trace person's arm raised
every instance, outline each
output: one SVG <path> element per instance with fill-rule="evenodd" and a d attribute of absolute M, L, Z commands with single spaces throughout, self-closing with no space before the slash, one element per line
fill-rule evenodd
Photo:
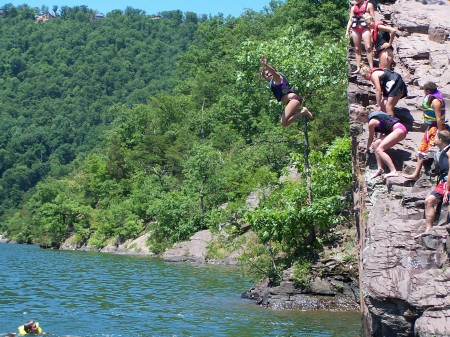
<path fill-rule="evenodd" d="M 267 58 L 264 54 L 261 58 L 261 62 L 265 70 L 269 72 L 272 76 L 274 81 L 274 83 L 278 84 L 282 82 L 283 78 L 282 77 L 273 67 L 268 64 L 267 63 Z"/>

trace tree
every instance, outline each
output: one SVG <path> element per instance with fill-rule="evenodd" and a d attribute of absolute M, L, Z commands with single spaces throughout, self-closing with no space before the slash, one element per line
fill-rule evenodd
<path fill-rule="evenodd" d="M 350 138 L 337 138 L 325 153 L 315 151 L 311 151 L 312 185 L 314 199 L 309 203 L 306 186 L 303 180 L 294 180 L 278 184 L 262 202 L 255 211 L 248 211 L 246 217 L 258 234 L 262 242 L 269 245 L 274 244 L 281 246 L 281 250 L 287 254 L 282 258 L 294 261 L 297 257 L 311 254 L 317 247 L 317 242 L 310 238 L 311 233 L 323 233 L 346 220 L 343 213 L 350 201 L 343 197 L 351 187 L 351 159 Z M 304 168 L 298 154 L 291 159 L 298 164 L 299 172 L 303 172 Z"/>
<path fill-rule="evenodd" d="M 188 184 L 192 184 L 194 188 L 198 191 L 199 199 L 199 206 L 200 214 L 204 214 L 205 210 L 204 199 L 208 182 L 214 178 L 215 174 L 222 162 L 222 160 L 219 152 L 206 144 L 200 144 L 195 145 L 188 155 L 188 159 L 184 163 L 184 174 L 187 180 Z"/>

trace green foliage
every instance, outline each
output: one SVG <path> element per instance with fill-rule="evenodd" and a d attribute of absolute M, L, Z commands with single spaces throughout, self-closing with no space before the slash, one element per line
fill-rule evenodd
<path fill-rule="evenodd" d="M 253 282 L 258 282 L 264 279 L 269 279 L 274 284 L 279 284 L 284 270 L 289 266 L 289 262 L 283 258 L 283 250 L 277 243 L 269 243 L 263 244 L 255 240 L 249 240 L 247 243 L 247 248 L 242 255 L 238 258 L 243 274 L 251 278 Z"/>
<path fill-rule="evenodd" d="M 335 42 L 323 43 L 319 46 L 315 45 L 313 40 L 301 32 L 294 26 L 289 28 L 284 35 L 273 41 L 262 43 L 251 41 L 246 42 L 242 44 L 242 51 L 238 61 L 244 71 L 240 72 L 239 77 L 241 81 L 254 81 L 260 74 L 255 70 L 260 67 L 260 55 L 267 55 L 269 59 L 270 64 L 274 66 L 280 71 L 288 75 L 290 82 L 299 93 L 307 99 L 312 98 L 316 92 L 325 86 L 334 86 L 345 85 L 347 80 L 344 72 L 336 72 L 335 69 L 345 69 L 346 61 L 345 39 L 337 43 Z"/>
<path fill-rule="evenodd" d="M 351 155 L 349 138 L 337 138 L 325 153 L 312 150 L 310 157 L 312 188 L 312 203 L 308 204 L 308 197 L 304 179 L 294 180 L 281 183 L 273 189 L 268 197 L 264 199 L 257 209 L 246 213 L 246 219 L 258 233 L 260 238 L 264 242 L 274 241 L 280 243 L 284 251 L 293 257 L 301 255 L 314 248 L 310 234 L 319 231 L 326 231 L 347 220 L 342 213 L 348 202 L 344 197 L 345 193 L 351 188 Z M 293 160 L 298 163 L 299 172 L 304 172 L 303 161 L 300 154 L 293 154 Z"/>
<path fill-rule="evenodd" d="M 287 0 L 285 6 L 279 8 L 276 13 L 276 17 L 284 19 L 287 25 L 297 24 L 302 32 L 305 32 L 309 37 L 313 38 L 317 41 L 336 39 L 342 36 L 343 29 L 348 21 L 349 5 L 348 0 Z"/>
<path fill-rule="evenodd" d="M 326 86 L 317 91 L 311 103 L 312 104 L 311 109 L 314 113 L 314 122 L 310 124 L 309 141 L 313 149 L 320 149 L 323 144 L 329 144 L 337 137 L 349 136 L 349 124 L 348 108 L 347 93 L 347 85 L 337 86 L 330 85 L 332 86 Z M 307 101 L 305 104 L 309 104 Z"/>
<path fill-rule="evenodd" d="M 345 253 L 343 256 L 343 261 L 347 263 L 355 262 L 357 257 L 356 256 L 355 254 Z"/>
<path fill-rule="evenodd" d="M 344 220 L 345 196 L 351 185 L 351 167 L 346 96 L 346 42 L 340 39 L 346 23 L 348 6 L 343 0 L 335 1 L 288 0 L 274 1 L 261 13 L 248 11 L 238 18 L 198 17 L 195 13 L 163 12 L 161 20 L 153 20 L 140 10 L 129 8 L 107 14 L 105 20 L 91 21 L 92 11 L 85 6 L 61 8 L 55 19 L 45 23 L 34 22 L 33 16 L 45 11 L 26 7 L 5 6 L 6 18 L 1 20 L 0 81 L 1 106 L 0 147 L 0 204 L 1 231 L 21 242 L 33 242 L 56 248 L 70 235 L 78 245 L 88 244 L 99 248 L 150 232 L 148 244 L 154 253 L 160 253 L 177 241 L 185 240 L 201 229 L 217 230 L 220 223 L 234 229 L 229 238 L 209 247 L 209 255 L 219 257 L 245 243 L 232 240 L 239 234 L 243 216 L 259 236 L 249 241 L 241 260 L 254 280 L 266 278 L 278 283 L 284 270 L 301 256 L 305 260 L 320 243 L 320 235 Z M 284 108 L 270 97 L 270 92 L 258 77 L 259 59 L 263 53 L 284 73 L 306 101 L 314 116 L 308 127 L 312 148 L 310 159 L 313 201 L 308 202 L 303 163 L 304 135 L 295 124 L 284 130 L 279 124 L 279 112 Z M 255 210 L 249 212 L 246 200 L 249 194 L 258 190 L 270 191 Z M 279 182 L 287 165 L 297 165 L 301 179 Z M 308 266 L 306 262 L 299 265 L 298 284 L 306 284 L 304 276 Z"/>
<path fill-rule="evenodd" d="M 245 244 L 246 237 L 241 235 L 240 231 L 237 230 L 236 226 L 228 226 L 224 228 L 226 234 L 220 235 L 214 240 L 208 243 L 207 248 L 207 259 L 216 259 L 223 260 L 227 258 L 232 253 L 237 250 Z"/>
<path fill-rule="evenodd" d="M 312 265 L 310 261 L 302 259 L 295 261 L 293 265 L 293 279 L 296 286 L 303 289 L 307 289 L 309 287 L 311 280 L 311 269 Z"/>
<path fill-rule="evenodd" d="M 203 228 L 203 218 L 198 207 L 196 200 L 193 200 L 192 196 L 181 193 L 177 190 L 164 194 L 162 198 L 156 201 L 152 206 L 156 222 L 152 223 L 149 228 L 152 234 L 148 240 L 151 251 L 158 254 L 175 242 L 186 240 L 199 229 Z"/>
<path fill-rule="evenodd" d="M 108 14 L 104 20 L 91 21 L 94 11 L 84 6 L 62 7 L 54 19 L 46 22 L 34 22 L 35 15 L 47 13 L 25 5 L 16 7 L 5 5 L 5 17 L 0 20 L 0 45 L 0 93 L 2 97 L 0 104 L 2 124 L 0 128 L 0 189 L 0 217 L 10 208 L 18 206 L 26 192 L 47 176 L 58 178 L 74 170 L 74 161 L 78 156 L 83 157 L 99 143 L 112 118 L 110 107 L 119 102 L 127 106 L 138 103 L 146 103 L 150 97 L 158 93 L 171 91 L 178 80 L 176 63 L 179 55 L 185 50 L 192 40 L 198 25 L 192 12 L 185 19 L 181 13 L 166 12 L 163 20 L 153 20 L 143 12 L 129 7 L 123 13 L 119 11 Z"/>

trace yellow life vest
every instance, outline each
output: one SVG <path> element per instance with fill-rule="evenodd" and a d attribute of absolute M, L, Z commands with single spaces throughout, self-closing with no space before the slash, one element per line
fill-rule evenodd
<path fill-rule="evenodd" d="M 441 119 L 444 124 L 445 122 L 445 101 L 441 93 L 437 90 L 436 91 L 430 94 L 426 95 L 426 97 L 424 98 L 422 103 L 423 115 L 422 117 L 425 123 L 425 124 L 432 125 L 437 125 L 437 118 L 434 109 L 431 105 L 429 101 L 431 97 L 433 97 L 441 102 Z"/>
<path fill-rule="evenodd" d="M 19 334 L 23 335 L 30 334 L 25 331 L 24 325 L 18 327 Z M 35 322 L 36 326 L 37 324 L 38 330 L 37 334 L 42 334 L 42 329 L 40 327 L 38 322 Z"/>

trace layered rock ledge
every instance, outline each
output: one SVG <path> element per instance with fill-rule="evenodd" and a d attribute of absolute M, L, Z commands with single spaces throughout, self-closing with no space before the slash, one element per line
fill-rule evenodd
<path fill-rule="evenodd" d="M 450 240 L 446 238 L 450 231 L 447 219 L 447 206 L 443 206 L 440 218 L 428 235 L 416 240 L 414 236 L 425 231 L 424 200 L 435 184 L 435 178 L 431 177 L 428 165 L 424 174 L 416 183 L 401 176 L 385 179 L 379 177 L 370 179 L 376 168 L 374 154 L 363 155 L 367 140 L 367 127 L 354 120 L 355 115 L 369 105 L 375 105 L 375 91 L 371 84 L 360 77 L 351 75 L 348 91 L 353 149 L 353 160 L 355 215 L 357 225 L 360 256 L 359 266 L 361 306 L 365 335 L 370 336 L 450 336 L 450 275 L 449 262 Z M 395 112 L 410 114 L 414 119 L 413 131 L 408 134 L 407 138 L 388 152 L 395 164 L 398 171 L 408 174 L 412 173 L 416 164 L 416 151 L 423 134 L 421 112 L 415 108 L 421 104 L 424 94 L 420 87 L 428 81 L 434 81 L 446 99 L 448 119 L 450 104 L 450 67 L 449 63 L 450 47 L 450 1 L 432 1 L 398 0 L 384 5 L 383 12 L 377 17 L 398 28 L 398 35 L 394 43 L 394 70 L 400 73 L 408 86 L 409 96 L 400 101 Z M 349 48 L 349 62 L 354 64 L 353 48 Z"/>

